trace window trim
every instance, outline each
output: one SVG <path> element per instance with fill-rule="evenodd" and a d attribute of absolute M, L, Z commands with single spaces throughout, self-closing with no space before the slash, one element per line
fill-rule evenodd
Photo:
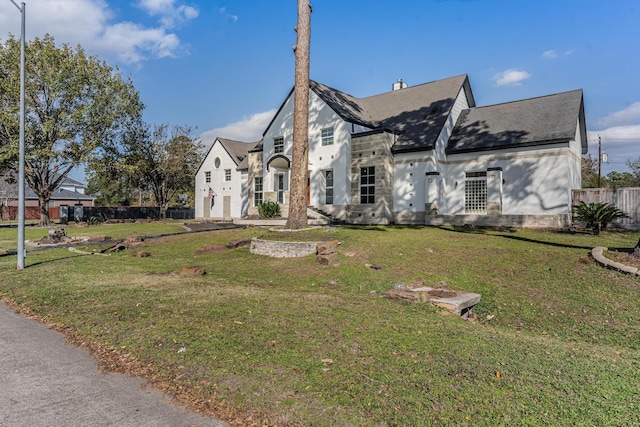
<path fill-rule="evenodd" d="M 284 153 L 284 138 L 283 136 L 273 137 L 274 150 L 274 154 L 283 153 Z"/>
<path fill-rule="evenodd" d="M 321 137 L 321 145 L 324 146 L 333 145 L 334 143 L 334 127 L 332 126 L 333 127 L 329 127 L 321 129 L 320 133 Z"/>
<path fill-rule="evenodd" d="M 211 171 L 205 171 L 204 174 L 204 179 L 207 184 L 211 183 L 211 178 L 212 174 Z"/>
<path fill-rule="evenodd" d="M 231 169 L 225 169 L 224 172 L 225 176 L 224 177 L 224 181 L 227 182 L 231 182 L 232 180 L 232 176 Z"/>
<path fill-rule="evenodd" d="M 285 194 L 286 182 L 284 173 L 275 173 L 274 176 L 274 192 L 277 194 L 276 199 L 278 204 L 284 204 L 285 200 Z"/>
<path fill-rule="evenodd" d="M 360 204 L 375 204 L 375 166 L 364 166 L 360 168 L 360 179 L 359 183 L 360 195 Z"/>
<path fill-rule="evenodd" d="M 323 170 L 324 186 L 324 197 L 325 205 L 333 205 L 334 199 L 334 183 L 335 177 L 333 169 Z M 329 173 L 331 176 L 330 186 L 329 184 Z"/>
<path fill-rule="evenodd" d="M 470 172 L 465 172 L 465 185 L 464 210 L 465 214 L 487 214 L 487 171 L 472 171 Z"/>
<path fill-rule="evenodd" d="M 258 206 L 264 202 L 263 193 L 263 177 L 254 177 L 254 194 L 253 203 L 254 207 Z"/>

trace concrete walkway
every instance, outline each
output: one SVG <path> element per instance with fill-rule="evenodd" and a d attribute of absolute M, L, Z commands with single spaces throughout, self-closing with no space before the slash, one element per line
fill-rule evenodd
<path fill-rule="evenodd" d="M 97 361 L 84 350 L 65 344 L 65 336 L 40 323 L 17 314 L 10 308 L 0 302 L 0 426 L 16 427 L 89 426 L 147 426 L 151 427 L 208 426 L 223 427 L 227 424 L 172 404 L 168 397 L 156 390 L 141 387 L 145 381 L 119 374 L 100 374 L 97 369 Z"/>

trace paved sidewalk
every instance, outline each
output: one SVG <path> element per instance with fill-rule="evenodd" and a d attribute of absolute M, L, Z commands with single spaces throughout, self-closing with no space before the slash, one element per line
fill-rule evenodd
<path fill-rule="evenodd" d="M 140 388 L 145 381 L 119 374 L 99 374 L 96 360 L 84 350 L 65 344 L 65 336 L 40 323 L 17 314 L 10 308 L 0 302 L 0 426 L 14 427 L 27 426 L 31 427 L 116 426 L 147 426 L 152 427 L 209 426 L 222 427 L 227 425 L 212 418 L 200 415 L 181 406 L 176 406 L 161 392 L 148 388 Z"/>

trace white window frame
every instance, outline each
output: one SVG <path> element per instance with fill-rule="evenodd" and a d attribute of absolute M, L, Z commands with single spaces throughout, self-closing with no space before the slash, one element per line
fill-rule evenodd
<path fill-rule="evenodd" d="M 230 182 L 232 180 L 231 169 L 225 169 L 224 171 L 225 175 L 225 179 L 224 177 L 225 182 Z"/>
<path fill-rule="evenodd" d="M 263 203 L 264 200 L 263 195 L 263 177 L 254 177 L 254 206 L 256 207 Z"/>
<path fill-rule="evenodd" d="M 285 174 L 279 173 L 275 173 L 274 176 L 274 191 L 277 195 L 277 203 L 284 204 L 285 200 L 285 196 L 284 196 L 286 185 Z"/>
<path fill-rule="evenodd" d="M 325 197 L 325 205 L 332 205 L 334 198 L 334 178 L 335 178 L 333 169 L 323 170 L 323 176 L 325 187 L 324 195 Z"/>
<path fill-rule="evenodd" d="M 274 137 L 273 139 L 274 149 L 274 153 L 276 154 L 285 152 L 284 151 L 284 139 L 283 135 L 278 137 Z"/>
<path fill-rule="evenodd" d="M 360 191 L 360 204 L 375 204 L 375 166 L 365 166 L 360 168 L 360 181 L 359 185 Z"/>
<path fill-rule="evenodd" d="M 212 175 L 211 171 L 205 171 L 204 174 L 205 179 L 205 183 L 211 183 L 211 175 Z"/>
<path fill-rule="evenodd" d="M 464 205 L 466 214 L 487 214 L 487 171 L 476 171 L 474 172 L 465 172 L 465 200 Z"/>
<path fill-rule="evenodd" d="M 329 127 L 327 128 L 321 129 L 321 145 L 324 146 L 333 145 L 334 141 L 334 127 Z"/>

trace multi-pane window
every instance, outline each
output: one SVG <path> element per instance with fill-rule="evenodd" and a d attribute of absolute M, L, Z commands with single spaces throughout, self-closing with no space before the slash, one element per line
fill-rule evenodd
<path fill-rule="evenodd" d="M 254 180 L 254 206 L 259 206 L 263 201 L 263 178 L 261 177 L 255 177 Z"/>
<path fill-rule="evenodd" d="M 334 129 L 335 128 L 331 127 L 330 128 L 326 128 L 321 130 L 321 142 L 322 146 L 331 145 L 333 144 L 334 140 Z"/>
<path fill-rule="evenodd" d="M 225 176 L 225 181 L 227 182 L 231 181 L 231 169 L 226 169 L 224 170 Z"/>
<path fill-rule="evenodd" d="M 285 178 L 284 174 L 276 174 L 274 177 L 274 190 L 277 194 L 277 203 L 282 204 L 284 203 L 284 198 L 285 182 L 284 178 Z"/>
<path fill-rule="evenodd" d="M 465 172 L 465 213 L 478 214 L 486 214 L 487 196 L 487 174 L 485 170 L 481 172 Z"/>
<path fill-rule="evenodd" d="M 280 136 L 273 139 L 274 143 L 274 153 L 283 153 L 284 149 L 284 137 Z"/>
<path fill-rule="evenodd" d="M 205 171 L 205 183 L 211 183 L 211 171 Z"/>
<path fill-rule="evenodd" d="M 334 177 L 333 170 L 325 170 L 324 172 L 325 188 L 325 204 L 333 204 L 333 185 Z"/>
<path fill-rule="evenodd" d="M 375 166 L 370 166 L 368 167 L 360 167 L 360 204 L 371 204 L 375 203 Z"/>

